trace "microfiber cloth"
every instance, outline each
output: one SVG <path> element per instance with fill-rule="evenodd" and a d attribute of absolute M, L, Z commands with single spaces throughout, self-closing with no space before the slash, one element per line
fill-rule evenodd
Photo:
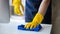
<path fill-rule="evenodd" d="M 29 29 L 24 28 L 24 25 L 18 25 L 18 30 L 23 30 L 30 31 L 34 31 L 39 32 L 37 31 L 41 30 L 42 26 L 40 25 L 39 25 L 35 28 L 31 28 L 33 29 L 27 28 Z"/>

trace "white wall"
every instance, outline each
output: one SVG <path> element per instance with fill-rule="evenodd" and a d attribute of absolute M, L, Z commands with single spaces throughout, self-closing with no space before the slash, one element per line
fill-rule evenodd
<path fill-rule="evenodd" d="M 9 0 L 0 0 L 0 23 L 3 22 L 8 22 L 9 20 L 9 16 L 10 18 L 9 13 L 10 13 L 9 10 Z"/>

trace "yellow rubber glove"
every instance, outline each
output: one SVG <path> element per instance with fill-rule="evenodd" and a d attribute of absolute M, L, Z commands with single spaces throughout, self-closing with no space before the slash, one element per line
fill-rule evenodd
<path fill-rule="evenodd" d="M 17 7 L 14 7 L 14 13 L 18 15 L 23 16 L 23 15 L 19 7 L 15 6 Z"/>
<path fill-rule="evenodd" d="M 37 25 L 41 24 L 41 23 L 43 19 L 43 15 L 39 13 L 37 13 L 32 22 L 26 24 L 25 27 L 26 28 L 28 28 L 33 29 L 31 28 L 36 28 Z"/>
<path fill-rule="evenodd" d="M 23 15 L 20 9 L 20 5 L 21 6 L 23 11 L 24 11 L 24 6 L 22 4 L 21 0 L 13 0 L 12 2 L 12 6 L 14 6 L 14 13 L 18 15 L 18 13 L 21 17 Z"/>

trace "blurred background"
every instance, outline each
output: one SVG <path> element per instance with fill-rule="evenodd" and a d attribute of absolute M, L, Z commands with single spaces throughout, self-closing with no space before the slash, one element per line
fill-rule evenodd
<path fill-rule="evenodd" d="M 52 27 L 51 34 L 60 34 L 60 0 L 52 0 Z"/>
<path fill-rule="evenodd" d="M 17 16 L 15 13 L 14 15 L 14 7 L 12 5 L 12 1 L 14 0 L 9 0 L 10 12 L 11 15 L 13 15 Z M 22 0 L 22 3 L 25 9 L 25 0 Z M 22 7 L 20 7 L 21 12 L 24 14 L 22 10 Z M 18 17 L 19 16 L 20 16 L 19 14 Z"/>

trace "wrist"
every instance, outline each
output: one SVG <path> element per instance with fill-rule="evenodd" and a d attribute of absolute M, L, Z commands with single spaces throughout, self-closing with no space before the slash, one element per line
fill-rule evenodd
<path fill-rule="evenodd" d="M 38 13 L 37 13 L 32 22 L 38 24 L 40 24 L 44 18 L 44 16 L 42 14 Z"/>

